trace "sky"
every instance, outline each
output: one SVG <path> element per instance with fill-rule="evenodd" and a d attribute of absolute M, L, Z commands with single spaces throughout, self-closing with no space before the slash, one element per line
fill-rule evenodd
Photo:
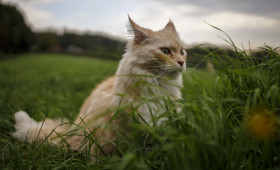
<path fill-rule="evenodd" d="M 128 38 L 127 30 L 128 18 L 127 14 L 138 24 L 144 27 L 154 30 L 161 30 L 167 23 L 171 19 L 174 23 L 178 31 L 183 42 L 189 45 L 200 43 L 211 43 L 219 45 L 225 44 L 223 38 L 227 38 L 224 34 L 210 26 L 209 24 L 213 25 L 221 29 L 227 33 L 239 47 L 243 47 L 246 49 L 264 46 L 264 44 L 276 47 L 280 46 L 280 0 L 171 0 L 76 0 L 2 0 L 2 2 L 15 4 L 23 12 L 28 24 L 35 30 L 40 30 L 50 28 L 54 28 L 61 31 L 66 28 L 80 31 L 101 32 L 122 38 Z"/>

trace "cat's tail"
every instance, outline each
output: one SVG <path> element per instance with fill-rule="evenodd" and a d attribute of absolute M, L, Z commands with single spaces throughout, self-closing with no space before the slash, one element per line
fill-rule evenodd
<path fill-rule="evenodd" d="M 68 131 L 69 131 L 69 125 L 64 125 L 62 124 L 66 122 L 66 120 L 59 120 L 45 119 L 44 121 L 38 122 L 31 118 L 27 113 L 23 111 L 20 111 L 15 113 L 14 118 L 15 116 L 15 132 L 11 133 L 13 137 L 18 139 L 21 141 L 28 141 L 28 142 L 48 140 L 49 141 L 53 139 L 59 135 L 62 135 Z M 53 140 L 55 144 L 57 140 Z"/>

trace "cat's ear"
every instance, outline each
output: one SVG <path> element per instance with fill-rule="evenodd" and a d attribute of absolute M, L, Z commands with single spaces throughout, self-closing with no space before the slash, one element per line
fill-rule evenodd
<path fill-rule="evenodd" d="M 176 34 L 177 36 L 177 32 L 175 26 L 171 20 L 169 20 L 169 21 L 165 27 L 164 27 L 163 31 L 170 32 L 168 33 Z"/>
<path fill-rule="evenodd" d="M 150 35 L 151 30 L 144 28 L 138 25 L 128 16 L 130 25 L 128 25 L 128 32 L 133 34 L 134 36 L 134 43 L 137 44 L 138 44 L 147 39 L 151 36 Z"/>

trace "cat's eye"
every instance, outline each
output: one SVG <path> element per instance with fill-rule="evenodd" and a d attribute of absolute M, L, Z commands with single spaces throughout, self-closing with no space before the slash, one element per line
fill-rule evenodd
<path fill-rule="evenodd" d="M 171 54 L 171 50 L 168 48 L 161 48 L 161 50 L 163 53 L 168 55 Z"/>
<path fill-rule="evenodd" d="M 180 51 L 181 56 L 182 55 L 184 55 L 184 51 L 186 50 L 182 49 Z"/>

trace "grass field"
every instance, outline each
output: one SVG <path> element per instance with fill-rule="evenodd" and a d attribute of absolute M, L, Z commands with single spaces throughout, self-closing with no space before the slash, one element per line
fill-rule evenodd
<path fill-rule="evenodd" d="M 279 135 L 280 97 L 279 87 L 280 83 L 280 57 L 271 48 L 266 47 L 267 55 L 260 59 L 248 56 L 243 51 L 236 51 L 236 59 L 221 59 L 221 53 L 210 52 L 206 57 L 223 66 L 216 74 L 211 74 L 206 71 L 190 69 L 184 74 L 184 87 L 182 91 L 184 98 L 179 102 L 183 109 L 181 113 L 177 113 L 171 100 L 167 102 L 168 113 L 166 113 L 167 121 L 159 127 L 150 127 L 135 123 L 134 138 L 123 138 L 126 147 L 120 147 L 120 157 L 103 156 L 98 162 L 94 163 L 84 154 L 51 146 L 45 142 L 28 144 L 19 142 L 11 137 L 10 133 L 14 130 L 13 126 L 14 122 L 13 115 L 17 110 L 25 110 L 34 120 L 42 120 L 46 117 L 56 118 L 63 117 L 74 121 L 84 100 L 98 83 L 116 72 L 117 62 L 64 55 L 46 54 L 24 54 L 0 61 L 0 169 L 176 169 L 230 169 L 234 170 L 239 169 L 280 169 L 280 139 Z M 227 57 L 225 52 L 222 57 Z"/>

